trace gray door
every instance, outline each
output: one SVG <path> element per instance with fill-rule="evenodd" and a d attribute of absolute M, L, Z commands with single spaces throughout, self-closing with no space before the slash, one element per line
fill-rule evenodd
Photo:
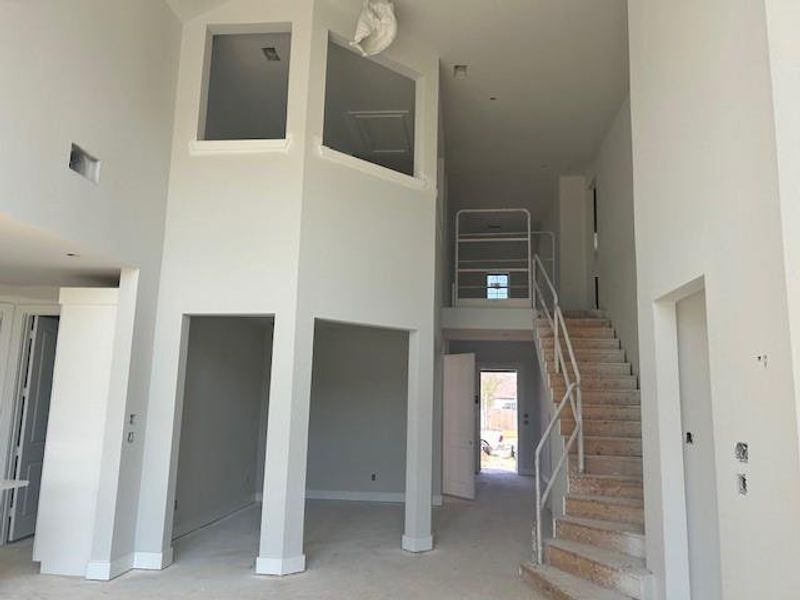
<path fill-rule="evenodd" d="M 19 419 L 15 434 L 14 478 L 29 481 L 29 486 L 13 491 L 11 501 L 8 542 L 34 535 L 38 505 L 51 392 L 58 326 L 58 317 L 34 317 L 28 346 L 26 366 L 23 375 L 22 394 Z"/>
<path fill-rule="evenodd" d="M 681 415 L 683 432 L 684 468 L 688 537 L 691 596 L 694 600 L 721 600 L 721 582 L 715 459 L 706 314 L 705 293 L 701 291 L 679 302 L 677 306 L 677 321 L 680 377 Z"/>

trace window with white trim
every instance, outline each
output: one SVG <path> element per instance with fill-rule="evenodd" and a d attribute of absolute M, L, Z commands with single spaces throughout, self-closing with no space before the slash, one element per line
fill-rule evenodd
<path fill-rule="evenodd" d="M 509 275 L 505 273 L 493 273 L 486 276 L 486 281 L 487 299 L 509 299 Z"/>

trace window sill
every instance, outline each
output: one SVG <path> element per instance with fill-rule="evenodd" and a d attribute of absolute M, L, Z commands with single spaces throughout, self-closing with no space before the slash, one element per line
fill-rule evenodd
<path fill-rule="evenodd" d="M 424 190 L 428 188 L 428 183 L 423 177 L 413 177 L 350 155 L 344 153 L 333 149 L 324 145 L 318 137 L 316 143 L 318 147 L 318 151 L 321 158 L 370 175 L 417 190 Z"/>
<path fill-rule="evenodd" d="M 291 145 L 291 135 L 285 138 L 279 139 L 233 140 L 193 140 L 189 142 L 189 149 L 190 155 L 195 156 L 231 155 L 244 154 L 287 153 Z"/>

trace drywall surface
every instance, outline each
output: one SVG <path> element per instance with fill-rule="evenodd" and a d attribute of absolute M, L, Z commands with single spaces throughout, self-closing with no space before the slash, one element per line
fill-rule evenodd
<path fill-rule="evenodd" d="M 800 276 L 800 176 L 800 171 L 797 167 L 800 162 L 800 115 L 796 107 L 800 104 L 800 37 L 796 34 L 800 26 L 800 4 L 792 0 L 766 0 L 770 60 L 772 80 L 782 218 L 786 282 L 788 293 L 789 316 L 792 338 L 794 381 L 800 383 Z M 797 413 L 800 420 L 800 397 L 796 392 Z"/>
<path fill-rule="evenodd" d="M 658 350 L 671 334 L 658 324 L 655 301 L 703 276 L 707 301 L 709 351 L 720 522 L 722 596 L 733 600 L 760 597 L 789 600 L 800 587 L 800 575 L 792 558 L 800 553 L 800 474 L 784 260 L 766 20 L 763 3 L 740 0 L 643 0 L 630 3 L 631 95 L 635 224 L 642 398 L 648 565 L 656 574 L 658 598 L 684 598 L 686 575 L 685 526 L 679 429 L 669 418 L 675 407 L 674 376 L 657 378 Z M 747 467 L 736 462 L 733 450 L 737 441 L 749 442 L 751 458 Z M 738 495 L 736 474 L 743 469 L 752 476 L 748 496 Z M 767 367 L 755 358 L 767 354 Z"/>
<path fill-rule="evenodd" d="M 15 141 L 0 148 L 4 174 L 0 181 L 0 210 L 13 218 L 113 260 L 140 271 L 132 294 L 121 300 L 118 318 L 136 321 L 121 328 L 130 336 L 115 343 L 118 373 L 109 392 L 109 419 L 101 480 L 108 506 L 98 517 L 95 553 L 102 561 L 131 552 L 142 445 L 121 442 L 125 414 L 145 414 L 163 232 L 180 24 L 165 3 L 158 0 L 102 2 L 102 11 L 95 0 L 4 2 L 0 24 L 0 88 L 4 89 L 0 125 L 4 138 Z M 67 168 L 72 141 L 102 160 L 99 185 L 84 179 Z M 30 52 L 31 36 L 37 37 L 36 52 Z M 133 307 L 124 308 L 130 297 Z"/>
<path fill-rule="evenodd" d="M 359 492 L 365 500 L 371 494 L 403 494 L 405 489 L 405 466 L 408 370 L 408 333 L 399 331 L 316 322 L 315 332 L 309 439 L 307 487 L 312 496 L 330 492 Z"/>
<path fill-rule="evenodd" d="M 267 322 L 245 318 L 193 317 L 190 322 L 182 421 L 179 453 L 173 537 L 177 537 L 231 513 L 253 502 L 256 492 L 259 427 L 265 372 L 268 366 L 265 346 Z"/>
<path fill-rule="evenodd" d="M 115 337 L 117 289 L 66 289 L 61 292 L 61 310 L 43 469 L 33 559 L 41 564 L 41 573 L 78 576 L 86 576 L 91 554 L 101 471 L 101 459 L 112 368 L 112 353 Z"/>
<path fill-rule="evenodd" d="M 519 420 L 518 469 L 520 473 L 529 474 L 533 472 L 534 450 L 539 441 L 542 427 L 540 425 L 540 408 L 545 399 L 540 395 L 540 373 L 534 345 L 526 342 L 452 341 L 449 345 L 449 354 L 475 353 L 477 368 L 512 368 L 518 370 L 518 410 Z M 528 425 L 524 424 L 526 413 L 528 417 Z"/>
<path fill-rule="evenodd" d="M 630 100 L 626 99 L 607 131 L 587 176 L 588 181 L 594 178 L 598 194 L 598 249 L 594 259 L 595 274 L 599 276 L 600 308 L 606 310 L 613 323 L 635 373 L 638 373 L 638 310 L 636 292 L 636 254 L 634 232 L 632 160 L 631 144 Z"/>
<path fill-rule="evenodd" d="M 177 455 L 175 431 L 179 431 L 181 404 L 178 383 L 181 379 L 181 347 L 184 336 L 184 315 L 275 315 L 275 359 L 271 367 L 270 414 L 290 407 L 297 279 L 311 16 L 311 1 L 280 0 L 267 3 L 256 0 L 238 0 L 227 3 L 184 23 L 175 109 L 175 123 L 161 285 L 159 301 L 145 451 L 147 468 L 143 471 L 141 499 L 138 510 L 137 549 L 156 568 L 169 564 Z M 223 28 L 235 24 L 241 30 L 257 31 L 275 23 L 292 25 L 291 59 L 288 92 L 287 137 L 292 140 L 285 151 L 234 154 L 223 152 L 194 155 L 189 145 L 196 140 L 201 111 L 203 74 L 208 27 Z M 267 444 L 285 442 L 285 427 L 280 424 L 278 437 L 268 437 Z M 233 144 L 233 153 L 243 148 Z"/>
<path fill-rule="evenodd" d="M 589 273 L 586 248 L 588 233 L 586 229 L 587 217 L 587 190 L 585 177 L 577 175 L 559 177 L 558 218 L 558 254 L 559 278 L 558 292 L 561 306 L 566 309 L 585 309 L 590 307 L 589 300 L 590 296 L 588 287 Z"/>

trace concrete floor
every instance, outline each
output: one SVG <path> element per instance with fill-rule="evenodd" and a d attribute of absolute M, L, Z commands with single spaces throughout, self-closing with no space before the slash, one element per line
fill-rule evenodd
<path fill-rule="evenodd" d="M 175 543 L 175 564 L 161 572 L 132 571 L 110 582 L 92 582 L 81 579 L 39 575 L 35 564 L 30 561 L 32 544 L 30 540 L 0 548 L 0 599 L 108 599 L 121 600 L 216 599 L 383 599 L 536 600 L 540 599 L 517 575 L 518 564 L 529 557 L 532 504 L 532 479 L 505 472 L 491 472 L 478 477 L 476 502 L 446 499 L 444 507 L 434 510 L 435 551 L 420 555 L 405 554 L 400 548 L 404 510 L 401 505 L 308 501 L 305 543 L 309 570 L 302 574 L 281 578 L 255 576 L 253 570 L 257 549 L 260 506 L 252 506 L 221 522 L 185 536 Z"/>

